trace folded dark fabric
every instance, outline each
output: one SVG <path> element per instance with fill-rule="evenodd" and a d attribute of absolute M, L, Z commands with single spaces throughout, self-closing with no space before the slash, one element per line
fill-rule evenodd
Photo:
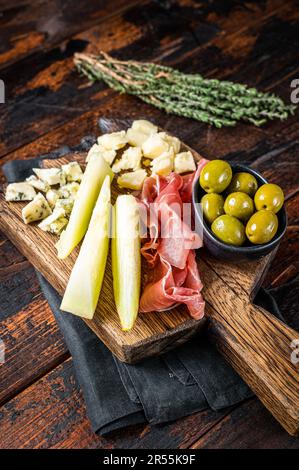
<path fill-rule="evenodd" d="M 64 336 L 73 359 L 74 369 L 85 399 L 88 415 L 94 431 L 104 435 L 114 430 L 138 423 L 148 422 L 152 424 L 165 423 L 204 409 L 208 407 L 217 410 L 233 405 L 251 396 L 252 392 L 218 352 L 205 336 L 203 332 L 175 350 L 161 356 L 148 359 L 136 365 L 123 364 L 111 353 L 81 319 L 60 310 L 61 297 L 41 275 L 37 273 L 40 284 Z M 37 159 L 9 162 L 4 165 L 3 170 L 9 182 L 23 180 L 32 173 L 32 168 L 40 164 L 41 158 L 56 158 L 72 151 L 87 150 L 94 141 L 93 136 L 83 139 L 81 146 L 75 148 L 63 147 L 54 152 Z M 281 318 L 277 305 L 269 293 L 261 289 L 254 302 Z"/>

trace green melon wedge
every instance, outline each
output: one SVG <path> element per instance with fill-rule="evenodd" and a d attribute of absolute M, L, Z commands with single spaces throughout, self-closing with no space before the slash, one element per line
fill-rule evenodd
<path fill-rule="evenodd" d="M 132 329 L 136 320 L 138 314 L 140 294 L 141 271 L 140 235 L 139 230 L 140 220 L 138 204 L 133 195 L 122 195 L 117 198 L 114 209 L 113 220 L 112 261 L 113 283 L 115 303 L 120 320 L 122 329 L 126 331 Z"/>
<path fill-rule="evenodd" d="M 74 265 L 61 305 L 61 309 L 84 318 L 92 319 L 98 302 L 105 270 L 109 247 L 111 203 L 110 178 L 107 174 L 103 184 L 94 209 L 92 213 L 91 219 L 78 256 Z"/>
<path fill-rule="evenodd" d="M 87 165 L 78 191 L 67 227 L 62 233 L 60 238 L 56 245 L 58 252 L 58 258 L 65 259 L 79 243 L 86 233 L 93 209 L 97 199 L 104 180 L 108 174 L 112 181 L 113 177 L 113 173 L 107 162 L 99 155 L 97 155 L 90 159 Z"/>

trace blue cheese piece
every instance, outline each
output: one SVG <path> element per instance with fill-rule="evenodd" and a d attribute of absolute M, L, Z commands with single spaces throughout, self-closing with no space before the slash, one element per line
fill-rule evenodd
<path fill-rule="evenodd" d="M 79 183 L 75 182 L 74 182 L 63 185 L 59 188 L 58 192 L 59 198 L 71 198 L 75 199 L 77 193 L 80 186 Z"/>
<path fill-rule="evenodd" d="M 81 169 L 79 164 L 76 162 L 71 162 L 67 164 L 66 164 L 61 167 L 66 177 L 66 181 L 69 182 L 80 182 L 82 179 L 83 173 Z"/>
<path fill-rule="evenodd" d="M 104 147 L 107 150 L 116 150 L 120 149 L 126 145 L 127 143 L 127 138 L 126 133 L 123 129 L 123 131 L 115 132 L 109 134 L 105 134 L 98 137 L 97 142 L 100 146 Z"/>
<path fill-rule="evenodd" d="M 175 157 L 174 162 L 174 170 L 176 173 L 180 173 L 191 172 L 195 171 L 196 167 L 192 153 L 189 150 L 185 152 L 178 153 Z"/>
<path fill-rule="evenodd" d="M 34 188 L 29 183 L 25 182 L 21 182 L 17 183 L 12 183 L 7 186 L 5 196 L 6 201 L 31 201 L 35 198 L 36 194 L 36 192 Z"/>
<path fill-rule="evenodd" d="M 65 228 L 68 223 L 68 219 L 65 217 L 60 217 L 60 218 L 50 224 L 49 232 L 53 234 L 57 235 L 61 234 L 62 230 Z"/>
<path fill-rule="evenodd" d="M 140 168 L 140 165 L 142 156 L 142 152 L 140 148 L 138 147 L 130 147 L 124 151 L 122 156 L 120 160 L 115 163 L 112 167 L 112 171 L 115 173 L 121 172 L 119 171 L 123 170 L 133 169 L 134 171 Z"/>
<path fill-rule="evenodd" d="M 26 180 L 30 185 L 39 191 L 43 192 L 47 192 L 50 188 L 49 184 L 48 183 L 37 178 L 37 177 L 33 175 L 29 177 Z"/>
<path fill-rule="evenodd" d="M 137 190 L 141 189 L 144 181 L 147 176 L 147 171 L 143 169 L 139 169 L 133 172 L 129 172 L 125 173 L 118 177 L 117 182 L 120 187 L 135 190 Z"/>
<path fill-rule="evenodd" d="M 62 169 L 60 168 L 53 168 L 47 169 L 33 168 L 33 170 L 37 177 L 51 186 L 54 185 L 62 185 L 66 184 L 66 177 Z"/>
<path fill-rule="evenodd" d="M 38 225 L 39 228 L 44 231 L 51 231 L 51 225 L 53 224 L 62 217 L 65 218 L 65 212 L 63 208 L 55 208 L 55 209 L 52 214 L 51 214 L 40 222 Z"/>
<path fill-rule="evenodd" d="M 69 197 L 71 198 L 62 199 L 58 199 L 55 204 L 55 208 L 54 211 L 57 209 L 62 209 L 65 211 L 65 215 L 69 216 L 72 210 L 74 203 L 74 198 Z"/>
<path fill-rule="evenodd" d="M 38 193 L 33 200 L 22 209 L 22 217 L 25 224 L 28 224 L 45 218 L 51 214 L 51 209 L 45 197 L 40 193 Z"/>
<path fill-rule="evenodd" d="M 53 189 L 49 189 L 46 194 L 46 198 L 51 208 L 53 208 L 55 205 L 57 200 L 59 199 L 60 195 L 58 190 Z"/>

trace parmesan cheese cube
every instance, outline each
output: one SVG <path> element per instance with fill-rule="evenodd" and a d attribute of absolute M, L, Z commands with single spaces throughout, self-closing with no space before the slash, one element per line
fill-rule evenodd
<path fill-rule="evenodd" d="M 176 137 L 170 135 L 165 132 L 159 132 L 159 134 L 169 145 L 173 150 L 175 155 L 177 153 L 180 151 L 181 144 L 180 140 Z"/>
<path fill-rule="evenodd" d="M 40 193 L 38 193 L 33 200 L 22 209 L 22 217 L 25 224 L 28 224 L 32 222 L 46 218 L 47 216 L 51 214 L 51 209 L 45 197 Z"/>
<path fill-rule="evenodd" d="M 152 124 L 150 121 L 144 120 L 135 120 L 132 125 L 131 128 L 136 131 L 140 132 L 144 134 L 150 135 L 151 134 L 157 133 L 158 129 L 156 125 Z"/>
<path fill-rule="evenodd" d="M 64 185 L 66 182 L 66 178 L 64 172 L 59 168 L 42 169 L 38 168 L 33 168 L 33 170 L 37 177 L 51 186 L 52 185 Z"/>
<path fill-rule="evenodd" d="M 97 141 L 99 145 L 103 146 L 106 150 L 117 150 L 123 147 L 127 144 L 127 140 L 126 133 L 125 131 L 121 131 L 117 132 L 114 132 L 109 134 L 105 134 L 99 137 L 98 137 Z"/>
<path fill-rule="evenodd" d="M 46 192 L 50 189 L 50 188 L 49 184 L 37 178 L 36 176 L 32 175 L 26 179 L 26 183 L 27 182 L 33 187 L 39 191 Z"/>
<path fill-rule="evenodd" d="M 127 170 L 129 169 L 136 170 L 140 168 L 140 164 L 142 155 L 142 150 L 138 147 L 130 147 L 126 150 L 125 150 L 120 160 L 115 163 L 112 167 L 112 171 L 115 173 L 121 172 L 119 171 L 123 170 Z"/>
<path fill-rule="evenodd" d="M 70 162 L 70 163 L 63 165 L 62 164 L 62 169 L 66 177 L 66 181 L 68 182 L 72 182 L 76 181 L 80 182 L 82 178 L 83 174 L 79 164 L 76 162 Z"/>
<path fill-rule="evenodd" d="M 157 174 L 164 177 L 169 175 L 173 170 L 174 160 L 174 156 L 173 151 L 172 149 L 166 152 L 165 152 L 158 157 L 153 160 L 152 161 L 152 173 Z"/>
<path fill-rule="evenodd" d="M 6 201 L 32 201 L 36 195 L 36 193 L 33 187 L 29 183 L 25 182 L 20 182 L 18 183 L 12 183 L 7 186 L 5 196 Z"/>
<path fill-rule="evenodd" d="M 137 147 L 142 147 L 143 143 L 148 139 L 148 134 L 129 128 L 127 131 L 127 140 L 130 145 Z"/>
<path fill-rule="evenodd" d="M 134 190 L 138 190 L 141 189 L 144 181 L 147 176 L 146 170 L 142 169 L 139 169 L 133 172 L 124 173 L 123 175 L 119 176 L 117 180 L 118 184 L 120 187 Z"/>
<path fill-rule="evenodd" d="M 46 198 L 51 208 L 53 208 L 55 206 L 56 202 L 59 198 L 59 193 L 58 191 L 54 189 L 49 189 L 46 194 Z"/>
<path fill-rule="evenodd" d="M 148 137 L 148 139 L 143 143 L 142 147 L 143 153 L 145 157 L 153 159 L 159 156 L 163 153 L 168 151 L 169 150 L 169 146 L 167 142 L 158 134 L 153 134 Z"/>
<path fill-rule="evenodd" d="M 196 167 L 192 153 L 189 150 L 185 152 L 178 153 L 175 157 L 174 162 L 174 170 L 176 173 L 180 173 L 191 172 L 195 171 Z"/>
<path fill-rule="evenodd" d="M 88 162 L 90 158 L 95 157 L 101 156 L 106 160 L 109 165 L 111 165 L 116 156 L 116 151 L 114 150 L 109 150 L 105 149 L 102 145 L 96 144 L 94 144 L 89 151 L 87 155 L 86 161 Z"/>

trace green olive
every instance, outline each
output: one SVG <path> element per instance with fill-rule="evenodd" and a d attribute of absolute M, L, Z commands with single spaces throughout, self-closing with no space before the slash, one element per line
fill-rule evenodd
<path fill-rule="evenodd" d="M 246 193 L 240 192 L 234 192 L 229 194 L 225 201 L 224 208 L 225 214 L 236 217 L 242 221 L 246 222 L 250 218 L 254 211 L 254 204 L 252 199 Z"/>
<path fill-rule="evenodd" d="M 252 197 L 253 197 L 256 192 L 258 188 L 258 184 L 256 179 L 252 174 L 245 172 L 240 172 L 233 175 L 232 180 L 227 190 L 229 193 L 234 192 L 239 192 L 239 191 L 247 194 Z"/>
<path fill-rule="evenodd" d="M 224 214 L 224 198 L 219 194 L 213 193 L 209 193 L 211 194 L 206 194 L 202 197 L 201 201 L 203 210 L 203 214 L 206 221 L 211 225 L 214 220 L 221 215 Z"/>
<path fill-rule="evenodd" d="M 244 243 L 246 238 L 245 235 L 245 229 L 243 225 L 237 218 L 227 215 L 220 215 L 212 224 L 211 229 L 214 234 L 223 242 L 231 245 L 240 246 Z"/>
<path fill-rule="evenodd" d="M 274 184 L 263 184 L 257 191 L 254 198 L 255 206 L 258 211 L 264 209 L 277 213 L 282 207 L 284 202 L 284 195 L 282 189 L 278 185 Z"/>
<path fill-rule="evenodd" d="M 246 227 L 246 234 L 249 240 L 254 244 L 264 244 L 269 242 L 275 235 L 277 231 L 278 227 L 278 219 L 276 215 L 272 211 L 263 209 L 259 211 L 255 212 L 249 220 Z"/>
<path fill-rule="evenodd" d="M 213 160 L 206 164 L 203 168 L 200 175 L 200 186 L 208 193 L 220 193 L 226 189 L 230 183 L 232 178 L 232 170 L 229 164 L 222 160 Z"/>

